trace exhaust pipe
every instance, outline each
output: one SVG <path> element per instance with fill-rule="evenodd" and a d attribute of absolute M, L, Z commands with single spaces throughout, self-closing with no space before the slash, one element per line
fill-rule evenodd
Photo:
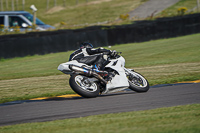
<path fill-rule="evenodd" d="M 69 68 L 73 71 L 78 72 L 84 75 L 89 76 L 93 76 L 100 80 L 101 81 L 105 84 L 107 84 L 107 81 L 104 79 L 102 79 L 104 78 L 95 72 L 93 71 L 92 70 L 77 66 L 73 65 L 69 65 Z"/>

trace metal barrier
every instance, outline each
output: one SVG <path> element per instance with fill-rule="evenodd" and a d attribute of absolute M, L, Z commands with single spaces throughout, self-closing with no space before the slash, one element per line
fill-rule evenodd
<path fill-rule="evenodd" d="M 106 46 L 110 45 L 130 43 L 135 42 L 141 42 L 145 41 L 158 39 L 163 38 L 167 38 L 185 35 L 197 33 L 200 33 L 200 14 L 194 14 L 190 15 L 180 16 L 168 18 L 162 18 L 155 20 L 151 20 L 137 21 L 133 22 L 133 24 L 117 26 L 96 26 L 84 28 L 85 29 L 67 30 L 50 31 L 42 32 L 31 32 L 26 34 L 10 35 L 4 35 L 0 36 L 0 58 L 6 58 L 21 57 L 29 55 L 39 54 L 43 54 L 59 52 L 71 50 L 74 50 L 78 48 L 80 43 L 85 41 L 90 42 L 96 47 Z"/>

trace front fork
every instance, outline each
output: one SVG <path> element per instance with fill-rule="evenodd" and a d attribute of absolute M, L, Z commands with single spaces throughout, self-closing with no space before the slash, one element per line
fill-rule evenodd
<path fill-rule="evenodd" d="M 143 84 L 143 82 L 139 76 L 131 72 L 135 70 L 131 69 L 126 69 L 125 67 L 125 72 L 127 76 L 127 77 L 130 81 L 135 83 L 136 84 L 141 85 L 139 84 Z M 133 81 L 133 79 L 134 79 L 134 80 Z"/>
<path fill-rule="evenodd" d="M 135 78 L 140 79 L 140 77 L 133 73 L 131 72 L 135 70 L 131 69 L 124 68 L 126 76 L 130 78 L 131 79 L 135 77 Z"/>
<path fill-rule="evenodd" d="M 124 68 L 126 76 L 130 76 L 132 72 L 133 71 L 135 70 L 131 69 Z"/>

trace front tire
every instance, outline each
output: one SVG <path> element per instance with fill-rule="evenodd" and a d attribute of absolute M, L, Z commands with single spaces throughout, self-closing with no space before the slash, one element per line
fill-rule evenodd
<path fill-rule="evenodd" d="M 75 92 L 83 97 L 88 98 L 93 98 L 98 96 L 100 92 L 100 89 L 98 84 L 96 83 L 98 82 L 91 82 L 88 80 L 87 80 L 88 78 L 84 76 L 75 74 L 72 74 L 69 80 L 69 83 L 71 87 Z"/>
<path fill-rule="evenodd" d="M 128 76 L 127 76 L 129 84 L 129 88 L 134 91 L 139 92 L 147 92 L 149 89 L 149 84 L 146 78 L 139 73 L 135 72 L 136 71 L 132 71 L 130 72 L 129 72 Z"/>

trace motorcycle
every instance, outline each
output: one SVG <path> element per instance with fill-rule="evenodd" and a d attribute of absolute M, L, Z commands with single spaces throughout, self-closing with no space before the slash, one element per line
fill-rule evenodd
<path fill-rule="evenodd" d="M 64 73 L 65 74 L 70 74 L 70 77 L 69 82 L 70 86 L 75 92 L 83 97 L 88 98 L 93 98 L 98 96 L 98 95 L 115 92 L 124 90 L 129 88 L 130 89 L 136 92 L 147 92 L 149 89 L 149 84 L 146 78 L 139 73 L 134 71 L 133 69 L 129 69 L 125 68 L 125 59 L 121 56 L 121 52 L 116 52 L 116 56 L 107 55 L 103 55 L 104 59 L 106 59 L 107 64 L 105 66 L 105 70 L 101 71 L 97 69 L 93 69 L 94 67 L 95 66 L 90 66 L 83 63 L 79 63 L 78 61 L 74 60 L 64 63 L 63 63 L 58 66 L 58 70 Z M 111 80 L 107 80 L 108 76 L 112 72 L 113 76 Z"/>

